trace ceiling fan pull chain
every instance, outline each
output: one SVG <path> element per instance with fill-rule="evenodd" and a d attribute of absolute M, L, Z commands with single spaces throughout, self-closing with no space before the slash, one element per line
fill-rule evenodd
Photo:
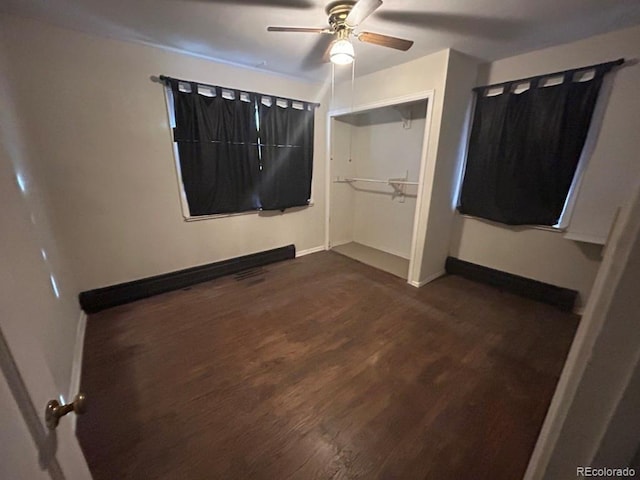
<path fill-rule="evenodd" d="M 331 104 L 333 107 L 335 92 L 335 64 L 331 62 Z"/>
<path fill-rule="evenodd" d="M 354 94 L 355 90 L 354 86 L 355 80 L 355 58 L 351 65 L 352 72 L 351 73 L 351 112 L 353 115 L 354 105 Z M 349 162 L 352 162 L 352 155 L 353 133 L 353 120 L 350 124 L 350 129 L 349 152 Z"/>
<path fill-rule="evenodd" d="M 334 108 L 335 85 L 335 66 L 332 62 L 331 65 L 331 97 L 330 108 Z M 330 141 L 330 160 L 333 161 L 334 157 L 334 141 Z M 332 127 L 333 129 L 333 124 Z"/>

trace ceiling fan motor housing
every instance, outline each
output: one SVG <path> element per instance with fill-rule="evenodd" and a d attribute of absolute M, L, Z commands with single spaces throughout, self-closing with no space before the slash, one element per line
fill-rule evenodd
<path fill-rule="evenodd" d="M 356 2 L 355 0 L 341 0 L 330 3 L 326 8 L 326 12 L 329 17 L 329 23 L 334 31 L 339 32 L 342 30 L 350 30 L 351 28 L 345 22 L 346 19 Z"/>
<path fill-rule="evenodd" d="M 353 59 L 354 55 L 351 40 L 352 36 L 365 43 L 387 47 L 402 51 L 406 51 L 413 45 L 413 41 L 375 33 L 358 31 L 358 33 L 354 32 L 361 24 L 383 4 L 383 0 L 335 0 L 327 5 L 325 10 L 328 17 L 329 28 L 291 27 L 276 27 L 270 26 L 266 29 L 271 32 L 285 32 L 306 33 L 327 34 L 334 37 L 331 47 L 331 51 L 325 53 L 325 59 L 327 53 L 331 53 L 331 62 L 336 63 L 333 57 L 344 53 L 345 64 L 348 56 Z M 338 52 L 340 44 L 345 51 Z"/>

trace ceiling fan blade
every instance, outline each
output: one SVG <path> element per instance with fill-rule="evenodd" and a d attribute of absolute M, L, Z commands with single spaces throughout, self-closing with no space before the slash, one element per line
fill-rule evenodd
<path fill-rule="evenodd" d="M 382 0 L 359 0 L 352 8 L 345 20 L 346 24 L 351 27 L 354 27 L 360 24 L 376 10 L 383 4 Z"/>
<path fill-rule="evenodd" d="M 273 32 L 287 32 L 310 33 L 334 33 L 330 29 L 326 28 L 320 28 L 298 27 L 281 27 L 269 26 L 266 31 Z"/>
<path fill-rule="evenodd" d="M 410 49 L 414 42 L 412 41 L 389 36 L 368 32 L 362 32 L 357 35 L 357 37 L 360 41 L 386 47 L 392 48 L 403 51 L 406 51 Z"/>
<path fill-rule="evenodd" d="M 310 9 L 316 7 L 314 0 L 190 0 L 205 3 L 233 4 L 235 6 L 261 7 L 270 8 L 306 9 Z"/>

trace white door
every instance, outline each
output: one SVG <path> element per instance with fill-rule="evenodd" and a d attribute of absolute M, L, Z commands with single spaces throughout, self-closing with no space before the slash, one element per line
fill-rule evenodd
<path fill-rule="evenodd" d="M 56 392 L 51 376 L 46 369 L 46 363 L 41 364 L 44 368 L 41 373 L 26 375 L 36 388 L 32 396 L 21 372 L 29 372 L 30 368 L 19 369 L 8 353 L 6 338 L 0 338 L 0 356 L 2 364 L 2 374 L 0 378 L 0 477 L 4 480 L 41 479 L 66 480 L 91 478 L 72 427 L 72 422 L 63 418 L 56 430 L 49 430 L 44 423 L 44 410 L 48 399 L 43 400 L 45 391 Z M 30 349 L 31 357 L 30 363 L 34 368 L 42 359 L 37 349 Z"/>
<path fill-rule="evenodd" d="M 0 115 L 0 480 L 91 479 L 90 474 L 76 438 L 69 415 L 61 419 L 57 430 L 48 430 L 44 421 L 45 406 L 49 400 L 68 396 L 71 360 L 73 356 L 74 332 L 69 333 L 77 323 L 79 311 L 75 294 L 68 281 L 61 285 L 56 284 L 55 275 L 66 276 L 53 246 L 55 242 L 47 227 L 46 204 L 29 174 L 25 158 L 25 146 L 21 141 L 13 112 L 4 105 Z M 50 255 L 47 259 L 47 247 Z"/>

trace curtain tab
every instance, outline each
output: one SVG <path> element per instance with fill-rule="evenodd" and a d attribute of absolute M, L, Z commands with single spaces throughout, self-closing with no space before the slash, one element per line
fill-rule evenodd
<path fill-rule="evenodd" d="M 614 67 L 619 66 L 614 63 L 616 62 L 611 62 L 611 63 L 598 66 L 595 69 L 594 77 L 597 78 L 603 77 L 606 74 L 611 71 Z"/>
<path fill-rule="evenodd" d="M 175 93 L 179 92 L 179 81 L 175 79 L 171 78 L 167 78 L 166 82 L 167 81 L 172 91 Z"/>

